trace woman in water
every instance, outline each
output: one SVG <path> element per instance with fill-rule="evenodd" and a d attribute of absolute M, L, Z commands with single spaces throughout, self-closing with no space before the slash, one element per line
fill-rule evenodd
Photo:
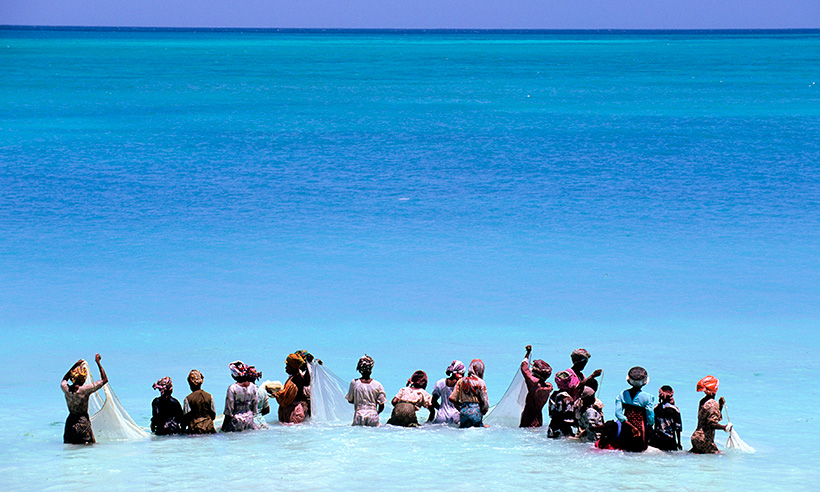
<path fill-rule="evenodd" d="M 458 360 L 453 360 L 445 372 L 447 378 L 440 379 L 435 385 L 432 392 L 432 399 L 428 421 L 434 423 L 459 424 L 459 411 L 449 399 L 457 382 L 464 376 L 465 370 L 464 364 Z"/>
<path fill-rule="evenodd" d="M 196 370 L 192 370 L 189 374 L 187 379 L 190 388 L 192 392 L 184 399 L 183 408 L 183 420 L 187 429 L 189 434 L 206 434 L 215 433 L 214 419 L 216 416 L 215 404 L 212 395 L 201 389 L 204 379 L 200 371 Z"/>
<path fill-rule="evenodd" d="M 626 440 L 623 449 L 627 451 L 641 452 L 647 450 L 649 434 L 654 424 L 654 402 L 652 396 L 640 389 L 647 384 L 649 380 L 647 372 L 644 368 L 637 366 L 630 369 L 628 374 L 627 381 L 631 387 L 620 394 L 616 399 L 616 417 L 626 429 Z"/>
<path fill-rule="evenodd" d="M 427 384 L 427 374 L 423 371 L 419 370 L 414 372 L 410 379 L 408 379 L 406 386 L 400 389 L 396 396 L 391 400 L 394 407 L 390 418 L 387 423 L 393 425 L 407 427 L 418 427 L 418 422 L 416 412 L 422 408 L 430 408 L 432 403 L 432 398 L 430 394 L 425 391 Z"/>
<path fill-rule="evenodd" d="M 650 443 L 652 446 L 665 451 L 674 451 L 682 449 L 680 438 L 682 430 L 682 423 L 679 409 L 675 406 L 674 395 L 674 391 L 671 386 L 665 385 L 659 389 L 659 402 L 655 407 L 654 411 L 655 415 L 655 426 Z"/>
<path fill-rule="evenodd" d="M 82 359 L 78 360 L 64 376 L 61 383 L 61 387 L 64 393 L 70 416 L 66 419 L 64 434 L 64 443 L 71 444 L 95 444 L 95 440 L 88 411 L 89 396 L 104 386 L 109 381 L 106 374 L 100 363 L 102 357 L 96 353 L 95 359 L 101 376 L 100 380 L 92 384 L 85 384 L 88 375 L 86 362 Z"/>
<path fill-rule="evenodd" d="M 278 416 L 280 423 L 293 424 L 298 424 L 304 422 L 309 414 L 309 399 L 307 391 L 309 383 L 309 373 L 302 373 L 306 368 L 306 362 L 300 354 L 292 353 L 287 356 L 285 370 L 289 377 L 283 386 L 281 390 L 274 395 L 279 404 Z"/>
<path fill-rule="evenodd" d="M 587 350 L 583 349 L 576 349 L 571 353 L 572 367 L 566 371 L 574 374 L 579 381 L 578 385 L 569 391 L 570 395 L 576 400 L 580 399 L 583 391 L 584 387 L 591 383 L 596 384 L 593 389 L 597 389 L 597 382 L 594 380 L 602 374 L 602 369 L 597 369 L 589 376 L 585 378 L 583 372 L 591 356 Z"/>
<path fill-rule="evenodd" d="M 700 454 L 721 453 L 714 442 L 715 429 L 721 429 L 727 432 L 731 430 L 731 423 L 724 425 L 719 423 L 722 418 L 721 414 L 724 403 L 723 397 L 718 402 L 714 399 L 719 386 L 719 380 L 713 376 L 709 375 L 700 380 L 697 384 L 697 391 L 703 391 L 706 395 L 700 400 L 699 407 L 697 428 L 691 437 L 692 448 L 690 452 Z"/>
<path fill-rule="evenodd" d="M 261 377 L 261 373 L 257 372 L 253 366 L 247 366 L 241 361 L 236 361 L 228 364 L 235 382 L 227 390 L 222 432 L 234 432 L 257 429 L 254 418 L 258 411 L 258 401 L 257 388 L 254 382 Z"/>
<path fill-rule="evenodd" d="M 585 441 L 594 442 L 598 440 L 604 424 L 603 416 L 596 404 L 595 390 L 588 386 L 583 389 L 580 403 L 578 423 L 579 431 L 577 437 Z"/>
<path fill-rule="evenodd" d="M 183 412 L 179 401 L 172 396 L 173 388 L 171 377 L 164 377 L 153 384 L 153 389 L 160 390 L 160 395 L 152 401 L 152 417 L 150 425 L 151 431 L 156 435 L 164 435 L 177 434 L 182 432 L 182 420 Z"/>
<path fill-rule="evenodd" d="M 379 415 L 384 409 L 386 398 L 383 386 L 377 381 L 371 378 L 374 361 L 372 357 L 365 355 L 359 361 L 357 365 L 357 371 L 361 374 L 361 378 L 352 380 L 346 398 L 354 407 L 354 419 L 352 425 L 357 426 L 379 426 Z"/>
<path fill-rule="evenodd" d="M 550 422 L 547 431 L 548 437 L 555 438 L 569 437 L 574 435 L 573 427 L 577 425 L 575 418 L 575 399 L 572 394 L 579 383 L 578 379 L 575 373 L 568 370 L 557 373 L 554 379 L 558 390 L 549 397 L 549 408 Z"/>
<path fill-rule="evenodd" d="M 548 401 L 553 388 L 552 384 L 547 381 L 551 374 L 552 370 L 549 364 L 542 360 L 538 359 L 532 362 L 532 368 L 530 368 L 531 345 L 525 346 L 526 352 L 520 368 L 528 391 L 521 417 L 519 427 L 541 427 L 543 423 L 542 409 Z"/>
<path fill-rule="evenodd" d="M 479 359 L 474 359 L 469 366 L 468 375 L 457 382 L 449 399 L 459 410 L 459 428 L 474 427 L 483 427 L 483 417 L 489 409 L 489 404 L 486 386 L 483 380 L 484 368 L 484 363 Z"/>

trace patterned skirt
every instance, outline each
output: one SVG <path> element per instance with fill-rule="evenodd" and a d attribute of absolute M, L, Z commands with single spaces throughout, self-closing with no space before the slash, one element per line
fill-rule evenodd
<path fill-rule="evenodd" d="M 64 438 L 64 443 L 69 444 L 92 444 L 96 443 L 91 426 L 91 421 L 88 413 L 70 413 L 65 423 Z"/>
<path fill-rule="evenodd" d="M 483 427 L 483 417 L 478 403 L 465 403 L 461 405 L 460 414 L 460 421 L 459 428 L 476 427 Z"/>

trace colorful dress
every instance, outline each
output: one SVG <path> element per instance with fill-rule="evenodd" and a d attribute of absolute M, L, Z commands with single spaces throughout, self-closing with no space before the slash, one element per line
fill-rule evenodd
<path fill-rule="evenodd" d="M 548 382 L 542 385 L 539 379 L 533 375 L 528 361 L 526 358 L 522 363 L 520 368 L 528 391 L 521 417 L 519 427 L 539 427 L 543 426 L 543 417 L 542 410 L 548 401 L 553 388 L 552 384 Z"/>
<path fill-rule="evenodd" d="M 670 402 L 665 402 L 667 403 L 659 404 L 654 408 L 655 418 L 655 426 L 650 443 L 652 446 L 662 450 L 673 451 L 681 449 L 678 443 L 680 434 L 682 431 L 682 424 L 680 412 L 678 408 Z"/>
<path fill-rule="evenodd" d="M 474 427 L 483 427 L 483 415 L 489 410 L 489 405 L 486 385 L 482 379 L 474 375 L 462 378 L 457 382 L 449 399 L 459 406 L 459 428 Z"/>
<path fill-rule="evenodd" d="M 225 417 L 223 422 L 222 431 L 227 432 L 234 432 L 257 429 L 256 425 L 254 421 L 254 417 L 258 411 L 258 403 L 257 388 L 255 384 L 251 384 L 244 386 L 239 383 L 234 383 L 228 389 L 227 393 L 224 413 Z"/>
<path fill-rule="evenodd" d="M 299 378 L 291 376 L 286 382 L 282 389 L 275 396 L 279 404 L 278 416 L 280 423 L 293 424 L 298 424 L 304 422 L 309 415 L 309 401 L 304 390 L 305 386 L 300 388 L 300 383 L 304 381 Z"/>
<path fill-rule="evenodd" d="M 370 380 L 367 384 L 358 379 L 354 379 L 350 384 L 346 398 L 350 403 L 354 404 L 354 419 L 352 425 L 371 426 L 379 426 L 379 414 L 378 409 L 379 405 L 384 405 L 386 401 L 386 395 L 382 385 L 377 380 Z"/>
<path fill-rule="evenodd" d="M 715 429 L 722 418 L 720 407 L 718 402 L 714 398 L 710 398 L 702 403 L 698 412 L 698 421 L 697 428 L 691 437 L 692 448 L 690 452 L 701 454 L 719 453 L 720 451 L 714 442 Z"/>
<path fill-rule="evenodd" d="M 408 427 L 418 425 L 416 412 L 423 407 L 428 408 L 432 402 L 432 397 L 425 389 L 410 387 L 404 387 L 400 389 L 395 398 L 399 400 L 394 407 L 390 418 L 387 423 L 392 425 Z"/>
<path fill-rule="evenodd" d="M 172 396 L 166 397 L 161 395 L 155 398 L 152 402 L 152 417 L 150 425 L 151 431 L 156 435 L 168 435 L 181 433 L 183 428 L 182 423 L 183 412 L 180 404 L 178 400 Z"/>
<path fill-rule="evenodd" d="M 269 398 L 266 390 L 260 390 L 257 386 L 257 412 L 255 415 L 254 419 L 257 429 L 265 429 L 269 428 L 265 416 L 262 412 L 266 409 L 270 409 L 269 402 Z"/>
<path fill-rule="evenodd" d="M 450 400 L 450 396 L 453 392 L 454 386 L 448 386 L 446 377 L 436 382 L 432 392 L 432 396 L 438 396 L 440 405 L 436 412 L 435 418 L 432 423 L 459 424 L 459 411 Z"/>
<path fill-rule="evenodd" d="M 69 411 L 69 415 L 66 420 L 64 432 L 64 443 L 69 444 L 92 444 L 96 442 L 92 430 L 90 417 L 88 413 L 88 409 L 89 399 L 92 394 L 102 388 L 105 384 L 102 379 L 93 383 L 80 386 L 76 391 L 70 391 L 67 381 L 62 381 L 61 385 Z"/>
<path fill-rule="evenodd" d="M 214 419 L 216 416 L 215 404 L 212 396 L 208 393 L 199 389 L 190 394 L 184 399 L 183 406 L 183 419 L 190 434 L 204 434 L 215 433 Z"/>
<path fill-rule="evenodd" d="M 621 422 L 628 422 L 634 427 L 641 430 L 641 435 L 636 437 L 633 435 L 631 441 L 628 440 L 630 434 L 626 435 L 627 441 L 624 450 L 628 451 L 641 452 L 647 449 L 648 445 L 648 437 L 654 425 L 654 400 L 652 396 L 645 392 L 639 390 L 633 397 L 629 390 L 624 390 L 616 399 L 616 418 Z"/>

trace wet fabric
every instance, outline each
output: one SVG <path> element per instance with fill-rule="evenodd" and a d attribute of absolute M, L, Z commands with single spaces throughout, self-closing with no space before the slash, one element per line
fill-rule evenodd
<path fill-rule="evenodd" d="M 215 404 L 212 395 L 200 389 L 194 391 L 185 398 L 183 404 L 183 420 L 188 433 L 193 434 L 202 434 L 215 433 L 214 419 L 216 418 Z"/>
<path fill-rule="evenodd" d="M 350 384 L 346 398 L 351 403 L 354 405 L 354 417 L 352 425 L 373 426 L 379 426 L 379 416 L 378 407 L 386 403 L 386 397 L 383 386 L 377 381 L 371 379 L 367 384 L 358 379 L 354 379 Z"/>
<path fill-rule="evenodd" d="M 722 416 L 719 404 L 714 398 L 707 397 L 701 403 L 698 413 L 698 420 L 697 427 L 691 438 L 692 447 L 691 452 L 701 454 L 719 453 L 720 452 L 714 441 L 716 426 L 720 424 Z"/>
<path fill-rule="evenodd" d="M 418 426 L 418 422 L 415 405 L 407 402 L 399 402 L 394 405 L 390 418 L 386 424 L 407 427 Z"/>
<path fill-rule="evenodd" d="M 483 427 L 483 415 L 478 403 L 465 403 L 461 405 L 459 419 L 460 419 L 459 426 L 461 428 L 476 427 Z"/>
<path fill-rule="evenodd" d="M 64 431 L 63 442 L 67 444 L 93 444 L 96 442 L 91 425 L 91 420 L 87 412 L 80 413 L 70 413 L 66 420 Z"/>
<path fill-rule="evenodd" d="M 281 423 L 286 424 L 301 424 L 307 419 L 308 413 L 308 404 L 304 401 L 294 401 L 286 406 L 280 405 L 278 411 L 278 418 Z"/>
<path fill-rule="evenodd" d="M 447 379 L 443 378 L 436 382 L 432 392 L 432 396 L 438 396 L 439 407 L 436 411 L 435 417 L 432 423 L 459 424 L 459 411 L 453 404 L 449 398 L 452 393 L 454 388 L 446 385 Z"/>
<path fill-rule="evenodd" d="M 257 429 L 254 420 L 258 405 L 257 388 L 253 383 L 245 386 L 239 383 L 234 383 L 228 388 L 224 412 L 225 418 L 223 422 L 222 430 L 226 432 L 233 432 Z"/>
<path fill-rule="evenodd" d="M 182 420 L 183 412 L 180 404 L 178 400 L 171 396 L 159 396 L 152 401 L 152 415 L 150 427 L 152 432 L 156 435 L 162 435 L 177 434 L 183 431 Z"/>
<path fill-rule="evenodd" d="M 682 430 L 682 424 L 680 411 L 674 404 L 670 402 L 660 403 L 654 408 L 655 420 L 655 424 L 650 442 L 650 445 L 659 449 L 669 451 L 679 450 L 678 438 Z"/>
<path fill-rule="evenodd" d="M 573 427 L 576 423 L 575 416 L 574 400 L 568 392 L 564 391 L 560 391 L 552 394 L 549 399 L 549 408 L 550 422 L 548 426 L 547 433 L 548 437 L 555 438 L 569 437 L 574 435 Z"/>
<path fill-rule="evenodd" d="M 626 451 L 639 452 L 645 451 L 648 446 L 648 439 L 651 432 L 651 427 L 647 420 L 647 416 L 645 408 L 629 404 L 623 404 L 623 412 L 626 417 L 626 421 L 636 429 L 640 430 L 640 435 L 635 436 L 630 429 L 625 429 L 624 441 L 622 449 Z"/>
<path fill-rule="evenodd" d="M 599 436 L 599 432 L 593 428 L 595 428 L 602 426 L 604 422 L 602 413 L 598 409 L 591 405 L 590 407 L 583 409 L 578 420 L 579 433 L 582 440 L 590 442 L 594 442 L 598 440 Z"/>

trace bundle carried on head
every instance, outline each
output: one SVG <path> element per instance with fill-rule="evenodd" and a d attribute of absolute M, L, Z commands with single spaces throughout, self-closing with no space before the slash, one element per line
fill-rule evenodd
<path fill-rule="evenodd" d="M 629 370 L 628 374 L 627 379 L 628 384 L 635 388 L 640 388 L 646 385 L 649 381 L 648 373 L 644 368 L 639 366 L 635 366 Z"/>

